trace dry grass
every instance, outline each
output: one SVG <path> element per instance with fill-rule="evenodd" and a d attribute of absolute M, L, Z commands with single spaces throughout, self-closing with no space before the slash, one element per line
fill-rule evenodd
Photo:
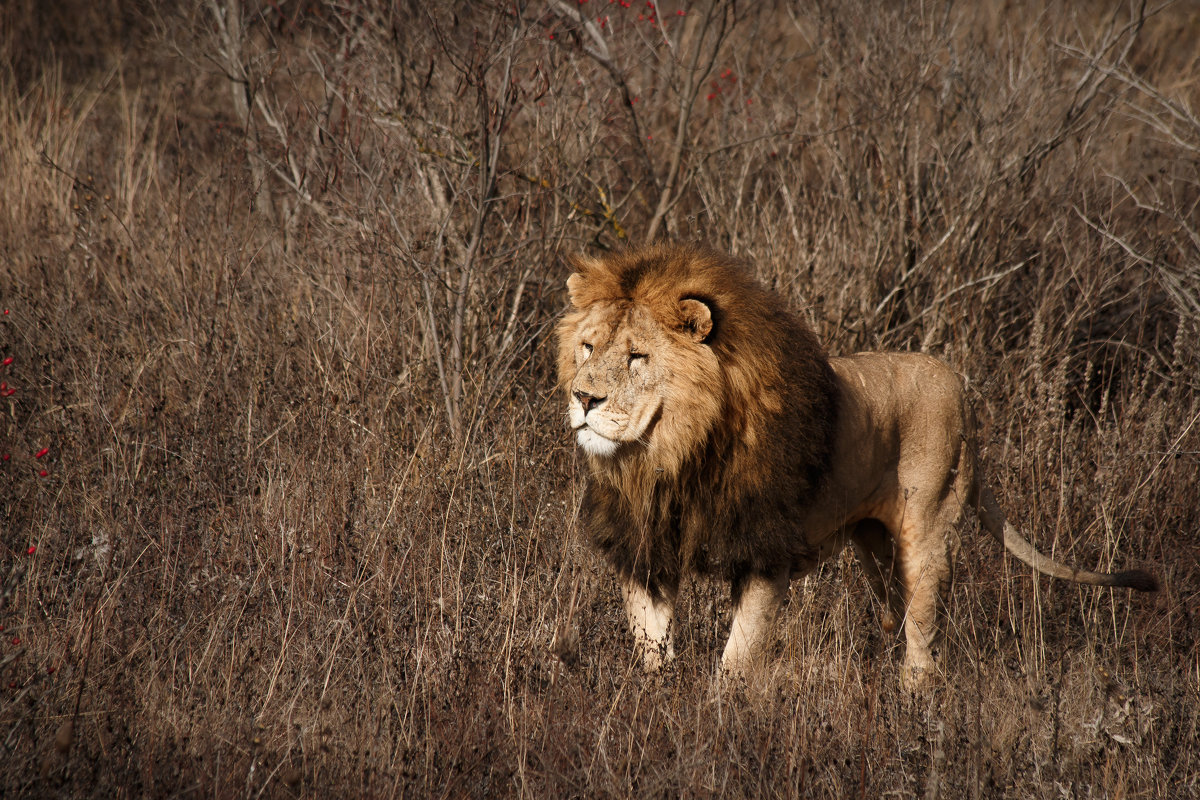
<path fill-rule="evenodd" d="M 1200 652 L 1197 648 L 1200 508 L 1200 156 L 1195 7 L 1179 3 L 1140 22 L 1136 6 L 1066 3 L 921 8 L 863 2 L 717 5 L 662 3 L 654 22 L 641 4 L 481 4 L 353 3 L 57 4 L 51 13 L 26 0 L 0 10 L 0 357 L 14 359 L 1 370 L 0 469 L 0 792 L 5 796 L 942 796 L 1190 797 L 1200 793 Z M 640 239 L 652 230 L 736 250 L 797 304 L 836 352 L 876 346 L 933 351 L 973 378 L 992 483 L 1040 546 L 1082 566 L 1154 568 L 1165 588 L 1152 598 L 1036 580 L 971 527 L 960 560 L 943 657 L 948 683 L 919 699 L 898 691 L 899 641 L 881 634 L 860 573 L 843 558 L 792 589 L 771 688 L 721 693 L 712 682 L 729 603 L 721 588 L 701 581 L 684 589 L 678 665 L 655 679 L 636 670 L 613 583 L 577 529 L 582 476 L 553 392 L 550 328 L 563 302 L 564 253 Z"/>

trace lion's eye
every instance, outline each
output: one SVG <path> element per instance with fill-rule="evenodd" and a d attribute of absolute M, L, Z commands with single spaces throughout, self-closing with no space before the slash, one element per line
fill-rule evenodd
<path fill-rule="evenodd" d="M 629 363 L 631 367 L 635 362 L 642 361 L 648 359 L 648 354 L 639 352 L 630 352 L 629 357 Z"/>
<path fill-rule="evenodd" d="M 585 342 L 580 345 L 585 359 L 591 355 L 593 351 L 593 346 L 590 344 Z"/>

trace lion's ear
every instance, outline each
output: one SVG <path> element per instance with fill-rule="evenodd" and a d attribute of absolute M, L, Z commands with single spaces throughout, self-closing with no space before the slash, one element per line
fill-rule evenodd
<path fill-rule="evenodd" d="M 584 304 L 583 291 L 585 287 L 587 274 L 597 267 L 600 263 L 598 260 L 581 253 L 567 256 L 567 261 L 574 272 L 568 277 L 567 286 L 570 301 L 575 308 L 582 308 Z"/>
<path fill-rule="evenodd" d="M 681 330 L 686 333 L 696 342 L 703 342 L 711 332 L 713 327 L 712 313 L 708 305 L 701 301 L 693 298 L 685 298 L 679 302 L 680 326 Z"/>
<path fill-rule="evenodd" d="M 569 298 L 572 305 L 578 309 L 583 307 L 583 300 L 582 295 L 585 279 L 580 273 L 572 273 L 567 280 L 567 286 Z"/>

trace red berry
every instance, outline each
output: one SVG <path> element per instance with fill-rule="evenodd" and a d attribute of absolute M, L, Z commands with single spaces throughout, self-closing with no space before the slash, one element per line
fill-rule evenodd
<path fill-rule="evenodd" d="M 42 458 L 44 456 L 48 453 L 48 447 L 44 447 L 36 453 L 34 457 L 38 459 Z"/>
<path fill-rule="evenodd" d="M 37 549 L 35 545 L 32 545 L 28 547 L 27 552 L 28 555 L 31 555 L 35 553 Z"/>

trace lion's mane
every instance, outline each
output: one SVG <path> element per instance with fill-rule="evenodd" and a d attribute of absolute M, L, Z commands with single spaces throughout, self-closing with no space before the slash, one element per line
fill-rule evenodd
<path fill-rule="evenodd" d="M 707 249 L 684 246 L 658 246 L 576 262 L 580 280 L 571 297 L 575 308 L 559 325 L 559 380 L 568 392 L 576 372 L 571 350 L 577 325 L 597 305 L 625 308 L 641 304 L 664 329 L 677 328 L 680 301 L 693 298 L 708 306 L 714 326 L 700 344 L 680 335 L 670 337 L 670 348 L 708 347 L 715 357 L 715 374 L 689 374 L 695 359 L 674 358 L 685 369 L 672 372 L 668 386 L 656 387 L 671 405 L 662 411 L 678 422 L 667 428 L 670 439 L 628 449 L 616 458 L 590 458 L 590 477 L 581 510 L 591 539 L 623 578 L 632 578 L 656 591 L 660 585 L 675 585 L 686 571 L 716 574 L 734 581 L 750 573 L 764 574 L 809 558 L 805 536 L 795 529 L 805 508 L 818 491 L 832 455 L 838 403 L 835 379 L 825 351 L 812 331 L 773 294 L 754 281 L 744 263 Z M 670 359 L 679 354 L 667 352 L 651 356 Z"/>

